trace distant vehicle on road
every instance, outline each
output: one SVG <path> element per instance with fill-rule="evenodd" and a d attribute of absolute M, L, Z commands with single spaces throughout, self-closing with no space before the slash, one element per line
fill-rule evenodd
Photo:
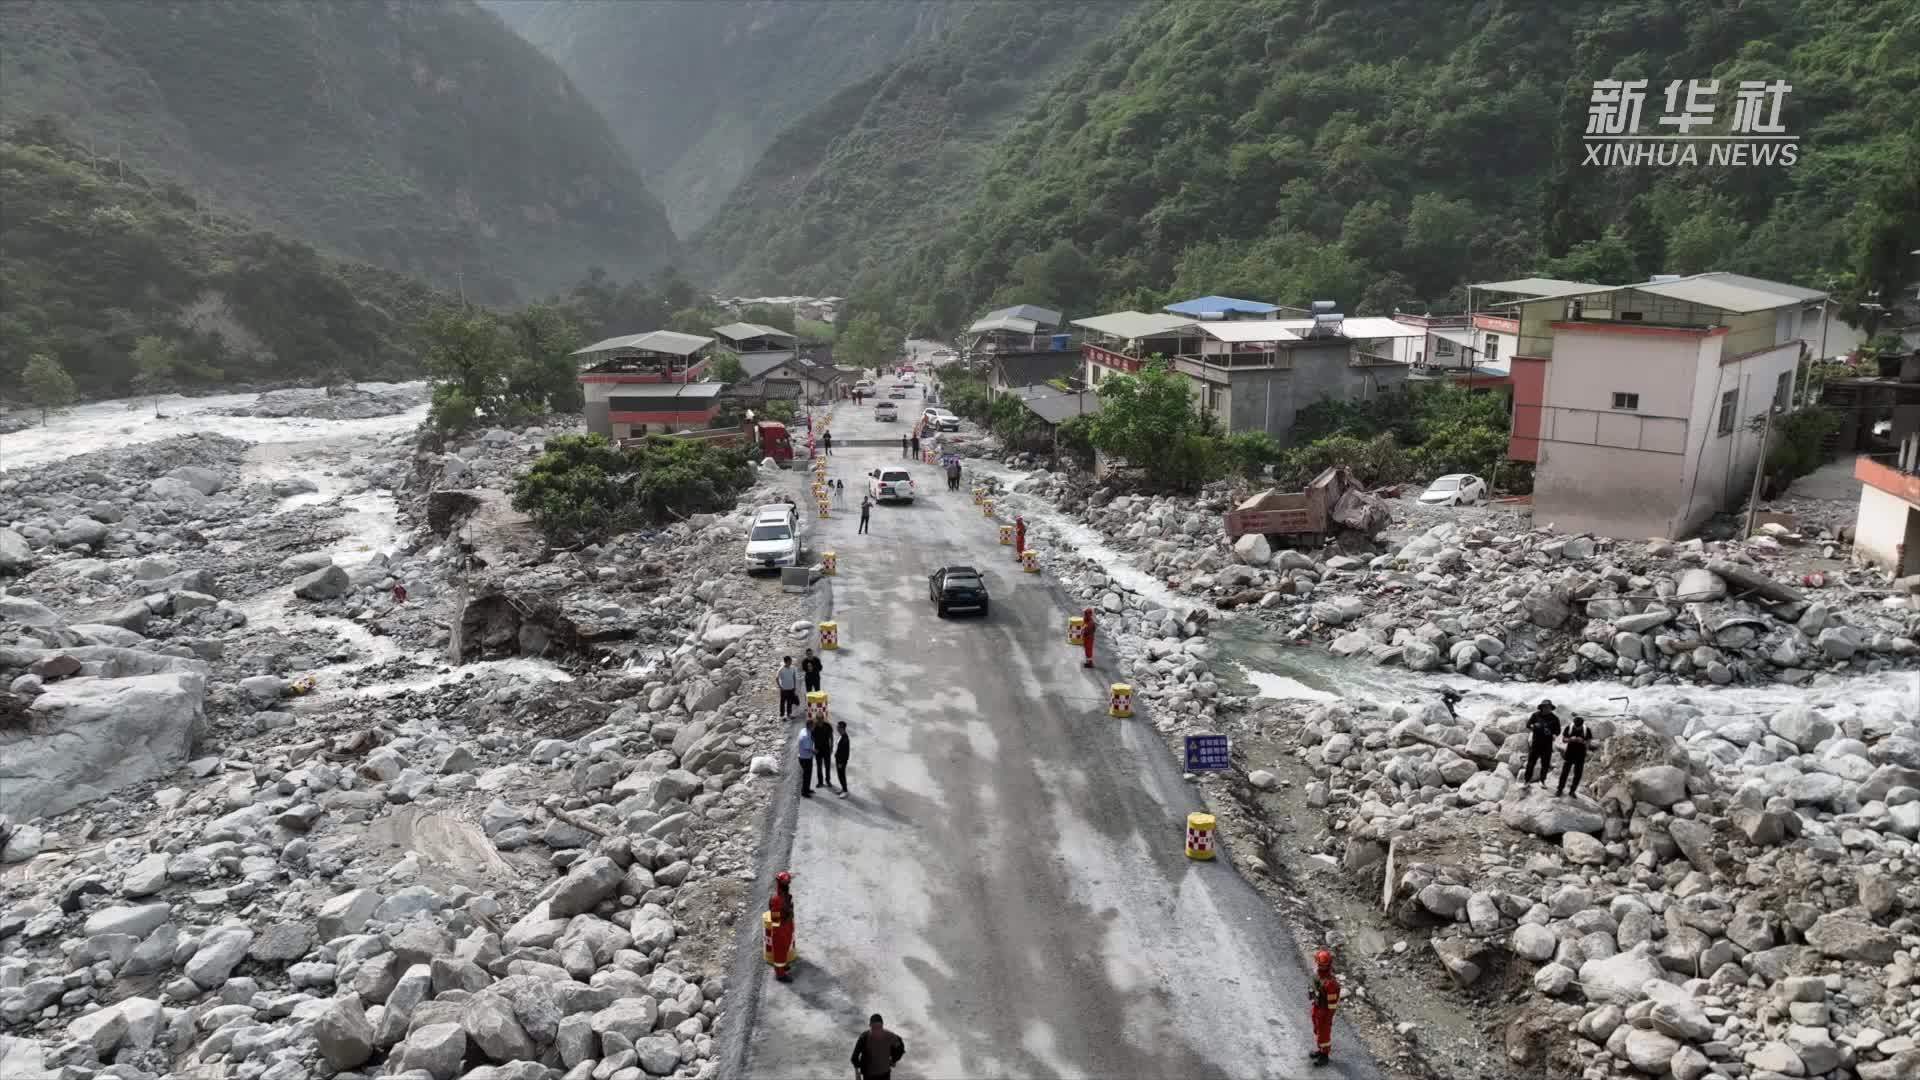
<path fill-rule="evenodd" d="M 875 420 L 880 421 L 897 421 L 899 416 L 899 408 L 891 401 L 879 401 L 875 407 Z"/>
<path fill-rule="evenodd" d="M 960 420 L 958 416 L 943 408 L 926 408 L 922 414 L 923 425 L 943 431 L 958 431 L 960 426 Z"/>
<path fill-rule="evenodd" d="M 1486 483 L 1480 478 L 1470 474 L 1451 474 L 1436 478 L 1418 500 L 1424 505 L 1451 506 L 1476 505 L 1485 501 L 1487 494 Z"/>
<path fill-rule="evenodd" d="M 909 395 L 911 387 L 900 384 L 896 384 L 889 389 L 887 396 L 892 399 L 906 399 Z"/>
<path fill-rule="evenodd" d="M 875 470 L 869 475 L 869 496 L 877 502 L 898 501 L 912 502 L 915 497 L 914 483 L 908 470 L 895 467 Z"/>
<path fill-rule="evenodd" d="M 943 567 L 929 576 L 929 599 L 941 618 L 954 610 L 976 610 L 984 616 L 989 614 L 990 597 L 984 578 L 977 569 L 970 566 L 958 565 Z"/>
<path fill-rule="evenodd" d="M 782 503 L 763 506 L 758 509 L 745 547 L 744 562 L 749 571 L 760 569 L 769 570 L 799 565 L 801 550 L 800 527 L 797 509 L 794 505 Z"/>

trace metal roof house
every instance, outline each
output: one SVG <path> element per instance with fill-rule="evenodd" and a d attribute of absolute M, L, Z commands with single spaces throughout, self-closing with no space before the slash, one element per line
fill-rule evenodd
<path fill-rule="evenodd" d="M 1062 320 L 1061 313 L 1032 305 L 1017 305 L 989 312 L 970 325 L 967 332 L 972 350 L 990 353 L 1020 353 L 1055 351 L 1066 348 L 1065 337 L 1057 332 Z"/>
<path fill-rule="evenodd" d="M 1721 271 L 1683 276 L 1662 274 L 1641 283 L 1549 293 L 1493 305 L 1475 321 L 1498 322 L 1512 337 L 1513 417 L 1508 456 L 1535 462 L 1534 516 L 1563 530 L 1630 538 L 1688 536 L 1715 512 L 1745 501 L 1761 451 L 1756 420 L 1792 406 L 1799 394 L 1795 376 L 1803 353 L 1813 355 L 1825 330 L 1826 293 Z"/>
<path fill-rule="evenodd" d="M 662 330 L 610 338 L 585 347 L 572 354 L 590 364 L 579 373 L 585 400 L 585 418 L 589 430 L 615 439 L 656 432 L 704 427 L 717 410 L 721 385 L 701 382 L 713 353 L 714 338 Z"/>
<path fill-rule="evenodd" d="M 780 350 L 791 350 L 796 340 L 795 335 L 771 326 L 741 322 L 737 322 L 713 328 L 713 334 L 728 348 L 738 353 L 764 352 Z"/>
<path fill-rule="evenodd" d="M 1167 313 L 1197 320 L 1269 319 L 1275 318 L 1280 310 L 1278 305 L 1261 302 L 1214 295 L 1209 295 L 1182 302 L 1168 305 L 1164 309 Z"/>

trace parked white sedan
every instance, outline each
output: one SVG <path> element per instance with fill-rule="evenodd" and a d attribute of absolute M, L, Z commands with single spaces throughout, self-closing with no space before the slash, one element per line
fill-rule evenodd
<path fill-rule="evenodd" d="M 1484 481 L 1476 476 L 1468 474 L 1449 474 L 1436 479 L 1420 497 L 1420 502 L 1424 504 L 1449 506 L 1476 505 L 1485 501 L 1487 497 L 1487 487 Z"/>

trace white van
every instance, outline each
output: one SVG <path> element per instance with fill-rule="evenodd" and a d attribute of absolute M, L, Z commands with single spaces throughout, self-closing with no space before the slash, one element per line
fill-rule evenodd
<path fill-rule="evenodd" d="M 748 570 L 771 570 L 799 565 L 801 552 L 801 537 L 798 510 L 794 505 L 782 503 L 760 507 L 756 512 L 745 547 L 744 562 Z"/>

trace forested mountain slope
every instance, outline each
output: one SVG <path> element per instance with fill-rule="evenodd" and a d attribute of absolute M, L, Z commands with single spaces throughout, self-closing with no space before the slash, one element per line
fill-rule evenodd
<path fill-rule="evenodd" d="M 897 263 L 955 219 L 987 169 L 994 141 L 1056 76 L 1138 5 L 1131 0 L 1036 4 L 1026 0 L 991 0 L 962 6 L 953 25 L 882 72 L 843 90 L 783 131 L 706 226 L 689 243 L 690 257 L 724 288 L 742 291 L 839 291 L 864 267 Z"/>
<path fill-rule="evenodd" d="M 93 154 L 122 157 L 146 171 L 178 179 L 193 193 L 314 244 L 460 288 L 478 301 L 502 301 L 572 283 L 593 263 L 620 273 L 641 273 L 670 259 L 677 246 L 663 214 L 603 120 L 558 67 L 470 0 L 412 0 L 406 3 L 310 3 L 294 0 L 10 0 L 0 6 L 0 63 L 6 77 L 0 115 L 11 122 L 52 114 Z"/>
<path fill-rule="evenodd" d="M 20 397 L 20 374 L 35 354 L 61 362 L 84 397 L 117 396 L 133 387 L 135 343 L 149 335 L 165 341 L 177 363 L 155 374 L 157 384 L 187 387 L 244 381 L 396 375 L 419 370 L 413 334 L 423 315 L 450 298 L 401 273 L 326 258 L 307 246 L 207 211 L 183 188 L 92 157 L 67 141 L 51 122 L 0 132 L 0 390 L 0 397 Z"/>
<path fill-rule="evenodd" d="M 569 0 L 486 0 L 487 5 L 536 46 L 556 59 L 604 115 L 667 207 L 674 225 L 683 237 L 703 225 L 783 128 L 845 88 L 883 69 L 916 43 L 933 38 L 971 0 L 626 0 L 586 3 Z"/>
<path fill-rule="evenodd" d="M 1172 0 L 1143 9 L 1061 79 L 1041 110 L 1008 133 L 965 212 L 910 260 L 869 273 L 855 296 L 906 323 L 950 327 L 991 302 L 1028 301 L 1071 311 L 1159 303 L 1166 293 L 1238 293 L 1295 303 L 1331 297 L 1351 311 L 1389 312 L 1395 305 L 1445 299 L 1465 281 L 1541 270 L 1614 282 L 1652 273 L 1727 269 L 1848 290 L 1853 274 L 1887 262 L 1920 231 L 1920 172 L 1913 104 L 1920 99 L 1920 8 L 1901 0 L 1634 0 L 1554 6 L 1522 0 L 1362 0 L 1332 6 L 1312 0 Z M 1593 80 L 1608 77 L 1652 79 L 1642 131 L 1655 130 L 1669 79 L 1720 79 L 1719 130 L 1725 130 L 1738 80 L 1784 78 L 1793 85 L 1782 118 L 1800 141 L 1796 166 L 1605 168 L 1583 165 L 1582 143 Z"/>

